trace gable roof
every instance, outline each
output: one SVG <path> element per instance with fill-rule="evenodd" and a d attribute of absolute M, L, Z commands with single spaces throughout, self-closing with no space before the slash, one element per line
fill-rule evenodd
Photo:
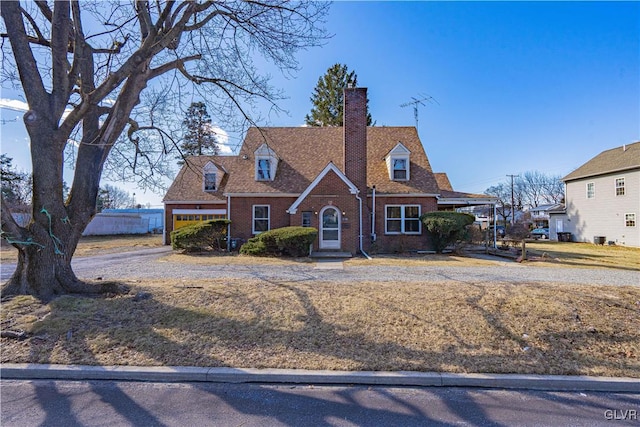
<path fill-rule="evenodd" d="M 191 201 L 214 202 L 226 202 L 226 198 L 224 195 L 224 189 L 228 180 L 229 174 L 225 172 L 216 192 L 207 192 L 203 191 L 203 169 L 210 161 L 219 171 L 224 172 L 234 169 L 234 163 L 237 162 L 236 156 L 190 156 L 185 159 L 185 163 L 169 188 L 162 201 Z"/>
<path fill-rule="evenodd" d="M 453 191 L 453 189 L 447 174 L 445 173 L 434 173 L 435 178 L 438 186 L 440 190 Z"/>
<path fill-rule="evenodd" d="M 165 196 L 164 201 L 203 201 L 220 199 L 227 194 L 302 194 L 330 162 L 344 174 L 344 127 L 283 127 L 249 128 L 239 153 L 235 156 L 206 156 L 190 157 Z M 439 194 L 438 187 L 425 151 L 414 127 L 367 127 L 367 174 L 369 187 L 376 185 L 377 194 Z M 390 181 L 385 157 L 399 142 L 410 151 L 411 179 L 407 181 Z M 276 178 L 272 181 L 255 181 L 255 163 L 256 151 L 265 144 L 279 159 Z M 203 194 L 200 183 L 202 179 L 198 172 L 209 160 L 228 172 L 216 193 Z"/>
<path fill-rule="evenodd" d="M 351 194 L 358 194 L 358 189 L 333 163 L 329 163 L 322 171 L 314 180 L 304 191 L 296 200 L 287 211 L 287 212 L 291 214 L 295 214 L 299 205 L 311 192 L 322 180 L 330 171 L 334 172 L 347 186 Z"/>
<path fill-rule="evenodd" d="M 563 181 L 568 181 L 627 170 L 631 169 L 640 168 L 640 142 L 629 144 L 602 152 L 563 178 Z"/>

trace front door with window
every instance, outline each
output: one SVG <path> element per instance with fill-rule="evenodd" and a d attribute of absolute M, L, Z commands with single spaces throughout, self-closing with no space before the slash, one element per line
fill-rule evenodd
<path fill-rule="evenodd" d="M 341 219 L 339 210 L 331 206 L 329 206 L 322 209 L 320 213 L 320 249 L 340 249 L 341 245 L 340 226 Z"/>

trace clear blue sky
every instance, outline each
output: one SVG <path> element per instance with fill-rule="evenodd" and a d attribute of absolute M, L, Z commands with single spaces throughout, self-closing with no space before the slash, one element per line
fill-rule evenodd
<path fill-rule="evenodd" d="M 439 102 L 419 107 L 419 133 L 434 171 L 447 172 L 455 190 L 478 193 L 506 179 L 506 175 L 533 170 L 564 176 L 603 150 L 640 140 L 640 2 L 336 2 L 332 7 L 327 26 L 333 36 L 324 47 L 298 53 L 301 69 L 295 77 L 284 78 L 272 72 L 274 85 L 283 89 L 288 97 L 281 105 L 290 115 L 271 116 L 271 126 L 300 126 L 311 107 L 310 97 L 318 79 L 333 64 L 342 62 L 357 73 L 359 86 L 368 88 L 371 113 L 378 126 L 414 126 L 413 108 L 399 106 L 422 94 L 434 97 Z M 22 126 L 18 123 L 3 124 L 2 150 L 17 158 L 15 150 L 26 146 L 25 142 L 8 144 L 5 136 L 11 128 Z M 157 204 L 162 197 L 138 192 L 138 202 Z M 2 119 L 11 119 L 17 113 L 2 109 Z"/>

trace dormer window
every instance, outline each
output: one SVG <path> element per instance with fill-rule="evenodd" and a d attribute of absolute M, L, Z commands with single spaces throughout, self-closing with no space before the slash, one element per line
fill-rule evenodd
<path fill-rule="evenodd" d="M 257 173 L 257 180 L 271 180 L 271 174 L 270 159 L 258 159 L 257 164 L 258 162 Z"/>
<path fill-rule="evenodd" d="M 255 177 L 256 181 L 273 181 L 275 177 L 278 161 L 279 159 L 274 151 L 265 144 L 263 144 L 254 152 L 255 156 Z"/>
<path fill-rule="evenodd" d="M 207 162 L 207 164 L 203 168 L 203 191 L 208 192 L 213 192 L 217 191 L 220 185 L 222 178 L 224 174 L 224 169 L 219 169 L 216 165 L 211 162 Z"/>
<path fill-rule="evenodd" d="M 408 176 L 407 159 L 403 158 L 395 158 L 391 161 L 393 161 L 393 180 L 406 180 Z"/>
<path fill-rule="evenodd" d="M 395 181 L 406 181 L 410 179 L 410 152 L 400 141 L 389 153 L 385 158 L 389 174 L 389 179 Z"/>
<path fill-rule="evenodd" d="M 216 175 L 218 175 L 214 172 L 212 173 L 205 173 L 204 176 L 204 191 L 216 191 L 217 188 L 216 183 Z"/>

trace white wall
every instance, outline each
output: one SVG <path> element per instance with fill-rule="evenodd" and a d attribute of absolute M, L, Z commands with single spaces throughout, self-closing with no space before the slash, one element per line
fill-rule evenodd
<path fill-rule="evenodd" d="M 594 236 L 605 236 L 607 242 L 612 241 L 616 244 L 621 245 L 640 247 L 640 170 L 635 170 L 582 179 L 568 182 L 566 186 L 566 220 L 563 216 L 564 231 L 572 233 L 574 241 L 593 242 Z M 625 177 L 625 195 L 616 197 L 615 184 L 615 179 Z M 636 213 L 636 227 L 627 227 L 625 223 L 625 217 L 626 213 Z M 590 199 L 587 198 L 587 183 L 595 183 L 595 197 Z"/>

